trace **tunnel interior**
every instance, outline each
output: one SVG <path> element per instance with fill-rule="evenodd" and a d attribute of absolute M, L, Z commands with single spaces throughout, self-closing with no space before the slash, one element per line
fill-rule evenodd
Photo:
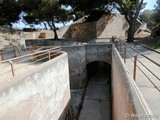
<path fill-rule="evenodd" d="M 111 98 L 111 65 L 105 62 L 101 61 L 95 61 L 88 64 L 87 67 L 88 82 L 84 96 L 83 103 L 81 111 L 80 110 L 79 120 L 85 120 L 83 119 L 90 120 L 102 120 L 107 119 L 105 120 L 110 120 L 112 119 L 112 115 L 111 111 L 112 111 L 111 105 L 112 107 Z"/>
<path fill-rule="evenodd" d="M 102 76 L 100 77 L 107 77 L 105 78 L 109 81 L 107 82 L 111 82 L 111 65 L 106 62 L 102 61 L 94 61 L 88 64 L 87 65 L 87 75 L 88 79 L 92 79 L 91 78 L 96 76 L 98 77 Z"/>

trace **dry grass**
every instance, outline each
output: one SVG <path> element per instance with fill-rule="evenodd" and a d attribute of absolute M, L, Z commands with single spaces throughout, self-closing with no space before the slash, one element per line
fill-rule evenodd
<path fill-rule="evenodd" d="M 136 38 L 136 42 L 143 44 L 152 48 L 156 50 L 156 49 L 160 49 L 160 36 L 155 38 L 150 37 L 142 38 Z"/>

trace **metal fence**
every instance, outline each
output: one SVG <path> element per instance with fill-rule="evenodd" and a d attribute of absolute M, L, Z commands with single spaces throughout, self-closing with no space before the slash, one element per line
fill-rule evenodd
<path fill-rule="evenodd" d="M 55 47 L 50 49 L 44 50 L 43 50 L 30 54 L 29 54 L 22 56 L 6 60 L 2 61 L 0 61 L 0 78 L 2 78 L 6 76 L 9 77 L 7 76 L 11 76 L 13 77 L 19 74 L 24 72 L 30 65 L 34 65 L 35 66 L 52 59 L 60 55 L 61 53 L 62 55 L 62 49 L 59 47 Z"/>
<path fill-rule="evenodd" d="M 160 76 L 159 78 L 160 74 L 159 75 L 160 71 L 160 64 L 156 62 L 156 61 L 149 57 L 145 55 L 141 52 L 136 49 L 124 41 L 116 39 L 118 40 L 114 41 L 115 45 L 121 56 L 124 61 L 125 65 L 127 61 L 127 59 L 130 59 L 132 61 L 133 69 L 132 74 L 133 72 L 133 78 L 136 82 L 137 78 L 137 71 L 138 69 L 141 73 L 139 74 L 143 74 L 158 91 L 160 92 L 160 88 L 158 86 L 155 81 L 156 80 L 160 81 Z M 140 59 L 140 58 L 146 60 L 151 64 L 156 67 L 156 70 L 154 70 L 153 71 L 154 67 L 152 70 L 147 66 L 149 66 L 149 65 L 141 60 Z M 132 52 L 131 51 L 131 50 L 135 52 L 134 53 Z M 153 79 L 154 76 L 154 81 Z M 156 71 L 156 74 L 155 72 Z"/>

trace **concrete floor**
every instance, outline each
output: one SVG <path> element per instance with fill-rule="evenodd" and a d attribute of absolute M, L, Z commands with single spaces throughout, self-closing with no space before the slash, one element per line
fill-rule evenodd
<path fill-rule="evenodd" d="M 110 85 L 109 76 L 108 78 L 107 74 L 102 73 L 102 71 L 98 71 L 94 76 L 89 79 L 89 83 L 85 94 L 83 103 L 79 118 L 79 120 L 111 120 L 111 96 Z"/>

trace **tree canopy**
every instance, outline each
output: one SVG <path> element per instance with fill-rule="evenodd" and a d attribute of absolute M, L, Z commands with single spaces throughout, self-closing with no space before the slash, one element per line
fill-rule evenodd
<path fill-rule="evenodd" d="M 60 4 L 58 0 L 21 0 L 21 4 L 22 10 L 26 13 L 24 17 L 23 17 L 27 23 L 32 24 L 38 24 L 43 22 L 44 24 L 48 24 L 48 25 L 52 31 L 53 30 L 55 35 L 55 39 L 58 39 L 58 35 L 57 35 L 55 23 L 63 22 L 61 23 L 63 23 L 68 20 L 68 21 L 72 19 L 72 16 L 69 11 L 63 8 L 61 4 Z"/>
<path fill-rule="evenodd" d="M 152 16 L 152 19 L 155 23 L 154 27 L 152 31 L 152 35 L 155 36 L 160 36 L 160 0 L 157 0 L 156 4 L 157 2 L 157 4 L 154 10 L 154 12 Z"/>
<path fill-rule="evenodd" d="M 145 10 L 140 14 L 140 18 L 141 22 L 147 23 L 148 28 L 151 30 L 153 29 L 156 24 L 153 20 L 153 18 L 154 10 L 146 9 L 148 10 Z"/>
<path fill-rule="evenodd" d="M 0 3 L 0 24 L 1 26 L 5 25 L 9 25 L 11 28 L 12 24 L 13 23 L 19 20 L 19 14 L 21 13 L 21 9 L 19 5 L 19 1 L 15 0 L 2 0 Z"/>

